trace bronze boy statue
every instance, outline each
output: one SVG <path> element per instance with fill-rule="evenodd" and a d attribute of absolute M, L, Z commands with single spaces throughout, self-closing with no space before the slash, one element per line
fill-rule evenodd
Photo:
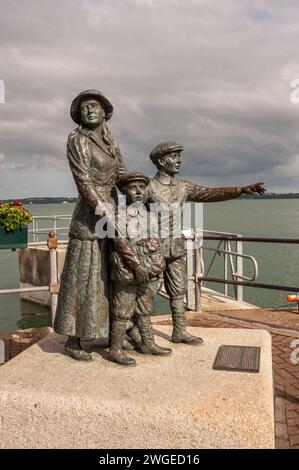
<path fill-rule="evenodd" d="M 135 365 L 135 360 L 127 355 L 123 349 L 123 345 L 126 335 L 127 321 L 135 317 L 142 341 L 140 347 L 140 351 L 145 354 L 166 355 L 171 353 L 171 349 L 158 346 L 154 340 L 150 316 L 153 312 L 153 297 L 155 282 L 164 269 L 165 265 L 158 236 L 158 227 L 155 215 L 150 213 L 144 205 L 146 190 L 149 178 L 141 173 L 130 173 L 117 184 L 119 188 L 126 196 L 126 207 L 122 214 L 118 212 L 116 220 L 116 226 L 118 230 L 118 238 L 115 238 L 114 243 L 116 250 L 112 253 L 110 277 L 113 281 L 112 317 L 111 340 L 109 354 L 109 358 L 116 363 L 128 366 Z"/>
<path fill-rule="evenodd" d="M 238 197 L 243 193 L 251 194 L 256 193 L 262 194 L 265 190 L 262 183 L 257 183 L 244 187 L 235 187 L 213 188 L 200 186 L 190 181 L 175 179 L 175 176 L 179 171 L 181 163 L 181 154 L 183 150 L 183 146 L 174 142 L 163 142 L 156 146 L 152 151 L 150 155 L 151 160 L 157 168 L 157 173 L 150 181 L 148 188 L 148 201 L 152 203 L 157 203 L 169 205 L 176 203 L 181 207 L 186 201 L 203 202 L 212 202 L 223 201 Z M 163 223 L 159 217 L 162 248 L 166 263 L 166 269 L 164 272 L 164 279 L 165 287 L 170 299 L 170 304 L 172 313 L 173 327 L 172 341 L 176 343 L 184 343 L 196 345 L 202 343 L 202 339 L 189 334 L 186 329 L 185 307 L 184 300 L 186 292 L 186 276 L 184 238 L 173 236 L 173 228 L 171 218 L 167 220 L 169 235 L 163 239 Z"/>

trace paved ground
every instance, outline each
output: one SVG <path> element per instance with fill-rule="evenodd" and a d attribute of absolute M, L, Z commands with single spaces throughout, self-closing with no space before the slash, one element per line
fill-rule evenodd
<path fill-rule="evenodd" d="M 31 328 L 33 329 L 21 330 L 10 332 L 0 333 L 0 340 L 4 341 L 5 349 L 5 360 L 6 362 L 14 357 L 21 352 L 47 335 L 51 330 L 50 328 Z"/>
<path fill-rule="evenodd" d="M 298 340 L 297 348 L 299 348 L 299 315 L 289 310 L 284 312 L 271 310 L 253 309 L 245 312 L 240 310 L 239 314 L 235 311 L 219 311 L 215 314 L 208 312 L 198 315 L 191 314 L 188 321 L 190 326 L 232 328 L 261 328 L 266 329 L 271 333 L 273 346 L 272 351 L 274 375 L 275 397 L 276 448 L 299 449 L 299 349 L 297 355 L 291 344 L 294 340 Z M 50 330 L 49 328 L 27 330 L 4 334 L 0 335 L 0 339 L 4 340 L 6 347 L 6 360 L 10 359 L 46 335 Z M 155 317 L 154 321 L 160 324 L 169 324 L 171 320 Z M 280 326 L 282 321 L 278 321 L 278 317 L 287 319 L 287 328 Z M 297 365 L 291 362 L 291 353 L 298 361 Z"/>

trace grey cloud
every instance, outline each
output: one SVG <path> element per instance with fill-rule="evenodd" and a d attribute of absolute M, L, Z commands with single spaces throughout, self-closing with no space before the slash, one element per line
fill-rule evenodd
<path fill-rule="evenodd" d="M 110 127 L 123 152 L 127 165 L 153 174 L 154 170 L 148 158 L 149 152 L 160 141 L 171 139 L 181 142 L 185 148 L 182 175 L 204 184 L 214 185 L 239 184 L 258 179 L 265 180 L 270 190 L 299 190 L 299 172 L 297 168 L 299 106 L 290 102 L 290 81 L 299 76 L 299 64 L 297 59 L 298 11 L 296 1 L 283 2 L 254 0 L 217 2 L 213 0 L 100 0 L 23 0 L 2 0 L 0 22 L 0 78 L 6 82 L 6 104 L 0 104 L 0 180 L 0 198 L 61 194 L 72 195 L 75 191 L 65 158 L 66 135 L 75 127 L 69 116 L 69 103 L 80 90 L 93 87 L 102 90 L 113 102 L 115 111 Z"/>

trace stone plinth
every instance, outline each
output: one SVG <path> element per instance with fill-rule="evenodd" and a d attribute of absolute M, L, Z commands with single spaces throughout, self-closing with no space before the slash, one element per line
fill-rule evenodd
<path fill-rule="evenodd" d="M 169 357 L 144 356 L 135 352 L 131 353 L 138 363 L 137 367 L 125 368 L 107 361 L 105 348 L 96 347 L 93 353 L 94 361 L 87 363 L 76 362 L 62 352 L 65 339 L 53 333 L 34 345 L 0 368 L 0 448 L 215 448 L 274 448 L 274 424 L 271 340 L 269 333 L 261 330 L 235 329 L 189 328 L 204 338 L 205 344 L 197 347 L 171 343 L 174 352 Z M 230 372 L 212 370 L 212 365 L 218 349 L 223 344 L 261 346 L 261 367 L 259 373 Z M 170 327 L 158 326 L 156 338 L 159 344 L 169 346 Z"/>

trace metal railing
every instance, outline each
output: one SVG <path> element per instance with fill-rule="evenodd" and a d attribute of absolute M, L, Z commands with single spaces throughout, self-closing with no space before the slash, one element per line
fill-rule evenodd
<path fill-rule="evenodd" d="M 299 239 L 264 238 L 258 237 L 247 237 L 234 233 L 192 229 L 182 231 L 186 240 L 187 291 L 186 296 L 187 308 L 198 311 L 201 309 L 201 290 L 205 282 L 212 282 L 224 284 L 224 294 L 228 297 L 228 286 L 233 285 L 235 300 L 243 301 L 243 287 L 251 287 L 299 292 L 299 287 L 260 283 L 255 282 L 258 276 L 258 263 L 254 257 L 243 252 L 243 242 L 282 243 L 299 244 Z M 50 230 L 47 242 L 50 254 L 49 258 L 50 270 L 50 282 L 48 286 L 31 287 L 0 290 L 0 295 L 39 291 L 45 291 L 50 292 L 52 321 L 55 316 L 59 286 L 58 264 L 56 251 L 59 244 L 66 244 L 67 240 L 57 242 L 55 230 L 59 231 L 68 229 L 70 226 L 58 227 L 57 222 L 61 220 L 71 220 L 71 215 L 55 216 L 34 216 L 31 232 L 34 239 L 28 246 L 45 245 L 45 241 L 38 241 L 38 236 Z M 214 277 L 210 276 L 212 268 L 219 257 L 223 259 L 223 278 Z M 244 260 L 248 260 L 251 264 L 253 272 L 252 277 L 244 276 Z M 50 220 L 54 223 L 52 227 L 43 228 L 39 227 L 39 220 Z M 203 255 L 205 251 L 214 254 L 207 264 L 206 269 Z M 204 241 L 218 241 L 217 247 L 204 246 Z M 163 296 L 167 296 L 163 284 L 161 284 L 158 293 Z M 65 236 L 68 232 L 63 232 Z"/>
<path fill-rule="evenodd" d="M 54 232 L 60 237 L 67 237 L 68 235 L 69 223 L 73 215 L 50 215 L 48 216 L 32 216 L 32 228 L 29 228 L 28 232 L 32 239 L 31 241 L 35 243 L 35 242 L 39 242 L 42 235 L 47 236 L 50 231 Z M 42 221 L 52 221 L 52 226 L 49 222 L 50 227 L 40 227 Z M 68 221 L 68 224 L 65 224 L 65 226 L 59 226 L 59 221 Z"/>
<path fill-rule="evenodd" d="M 204 282 L 210 280 L 209 274 L 220 257 L 223 261 L 222 267 L 224 286 L 224 295 L 228 297 L 228 285 L 233 285 L 234 291 L 234 298 L 239 301 L 243 301 L 243 288 L 245 284 L 240 283 L 241 280 L 249 282 L 255 281 L 258 276 L 258 265 L 257 261 L 254 257 L 243 252 L 243 245 L 244 237 L 240 234 L 225 232 L 192 229 L 183 231 L 186 241 L 187 290 L 186 301 L 188 308 L 199 311 L 201 307 L 201 289 L 204 285 Z M 252 277 L 244 276 L 244 260 L 250 260 L 253 272 Z M 216 247 L 202 245 L 204 240 L 216 240 L 219 242 Z M 205 252 L 212 252 L 213 255 L 205 268 L 204 255 Z M 196 241 L 196 246 L 192 249 L 192 244 Z M 201 279 L 200 284 L 195 280 Z"/>
<path fill-rule="evenodd" d="M 217 247 L 204 247 L 200 245 L 199 251 L 191 249 L 195 234 L 200 233 L 195 229 L 188 229 L 183 231 L 186 240 L 187 248 L 186 252 L 187 288 L 186 301 L 188 308 L 197 310 L 200 305 L 200 289 L 198 289 L 194 276 L 199 273 L 208 277 L 219 255 L 223 258 L 223 273 L 225 281 L 238 281 L 242 280 L 250 282 L 254 281 L 258 275 L 258 265 L 256 259 L 252 256 L 243 253 L 243 239 L 242 235 L 228 232 L 210 231 L 205 230 L 201 232 L 206 240 L 210 236 L 214 239 L 225 236 L 227 238 L 219 240 Z M 28 229 L 33 241 L 28 244 L 31 246 L 41 244 L 42 246 L 46 242 L 39 239 L 48 234 L 50 230 L 56 233 L 58 237 L 67 237 L 71 215 L 65 215 L 33 216 L 32 228 Z M 243 260 L 248 260 L 252 262 L 253 270 L 253 276 L 250 278 L 243 275 Z M 235 300 L 243 301 L 243 285 L 239 284 L 233 284 Z M 203 250 L 214 252 L 214 254 L 205 271 L 203 256 Z M 158 293 L 163 296 L 167 296 L 162 284 L 159 289 Z M 228 288 L 229 282 L 224 284 L 224 295 L 228 296 Z M 44 221 L 49 221 L 48 227 L 40 227 Z M 59 226 L 60 221 L 65 221 L 64 226 Z M 200 287 L 204 285 L 203 280 Z"/>
<path fill-rule="evenodd" d="M 252 278 L 247 278 L 239 273 L 235 273 L 235 279 L 230 280 L 226 278 L 225 279 L 209 277 L 208 273 L 204 274 L 204 270 L 200 271 L 197 267 L 195 271 L 195 283 L 199 285 L 200 290 L 204 282 L 206 281 L 228 285 L 233 285 L 235 287 L 243 288 L 244 286 L 249 287 L 261 288 L 273 290 L 295 292 L 299 293 L 299 287 L 255 282 L 258 272 L 257 268 Z M 242 236 L 242 242 L 266 243 L 289 244 L 299 244 L 299 239 L 289 239 L 265 237 L 248 237 Z M 234 239 L 236 234 L 224 234 L 213 232 L 212 236 L 207 233 L 203 235 L 203 240 L 211 240 L 223 242 L 228 242 Z M 258 268 L 255 258 L 248 255 L 246 255 L 247 258 L 252 258 L 253 264 Z M 243 258 L 244 256 L 238 253 L 239 258 Z M 237 278 L 242 279 L 244 280 L 238 280 Z"/>
<path fill-rule="evenodd" d="M 219 242 L 216 248 L 214 247 L 205 246 L 201 249 L 205 252 L 208 251 L 215 252 L 206 270 L 204 267 L 204 261 L 202 272 L 205 273 L 205 277 L 208 277 L 217 258 L 217 255 L 223 258 L 223 276 L 224 280 L 228 281 L 230 276 L 232 281 L 245 280 L 243 281 L 253 282 L 257 279 L 259 270 L 257 260 L 251 255 L 244 254 L 244 246 L 243 248 L 244 237 L 240 234 L 225 232 L 203 230 L 203 240 L 216 240 Z M 233 283 L 235 299 L 239 301 L 243 301 L 243 285 Z M 247 260 L 252 262 L 253 275 L 250 277 L 244 275 L 244 261 Z M 224 295 L 228 296 L 228 283 L 224 283 Z M 235 247 L 231 247 L 233 243 Z"/>
<path fill-rule="evenodd" d="M 54 232 L 50 232 L 47 240 L 47 244 L 49 251 L 49 261 L 50 283 L 46 286 L 28 287 L 8 289 L 4 289 L 0 290 L 0 295 L 19 294 L 27 292 L 50 292 L 50 302 L 51 310 L 52 324 L 53 324 L 56 312 L 58 294 L 59 290 L 58 275 L 58 266 L 57 253 L 58 241 Z M 32 242 L 31 246 L 39 245 L 40 243 L 36 242 Z"/>

